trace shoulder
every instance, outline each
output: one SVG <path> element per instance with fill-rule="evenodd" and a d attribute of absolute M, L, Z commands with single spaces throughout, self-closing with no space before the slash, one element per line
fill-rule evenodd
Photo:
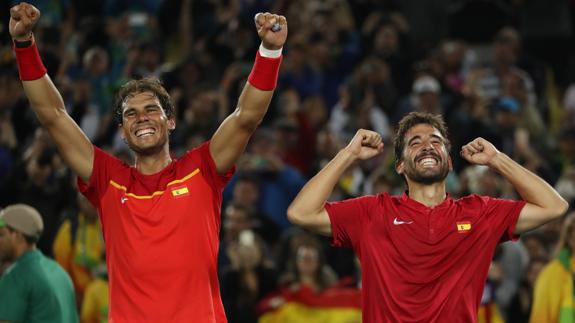
<path fill-rule="evenodd" d="M 209 151 L 210 141 L 206 141 L 195 147 L 191 148 L 191 149 L 186 151 L 177 161 L 184 162 L 182 161 L 200 160 L 204 158 L 208 157 L 212 158 Z"/>
<path fill-rule="evenodd" d="M 512 201 L 510 200 L 506 200 L 498 198 L 493 198 L 493 197 L 475 194 L 471 194 L 466 196 L 460 197 L 459 199 L 455 200 L 455 204 L 461 207 L 470 208 L 482 208 L 501 201 Z"/>
<path fill-rule="evenodd" d="M 71 220 L 69 219 L 65 219 L 60 226 L 59 230 L 57 231 L 61 232 L 65 232 L 70 230 L 71 224 Z"/>
<path fill-rule="evenodd" d="M 570 277 L 570 273 L 561 263 L 558 259 L 554 259 L 546 265 L 541 271 L 537 278 L 535 286 L 546 290 L 557 290 L 561 288 Z"/>
<path fill-rule="evenodd" d="M 123 169 L 126 168 L 126 169 L 131 167 L 123 161 L 113 155 L 94 145 L 94 166 L 101 166 L 105 165 L 108 166 L 112 166 Z"/>

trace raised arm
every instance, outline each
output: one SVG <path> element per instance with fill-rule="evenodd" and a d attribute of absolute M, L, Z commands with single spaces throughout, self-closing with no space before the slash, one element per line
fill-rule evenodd
<path fill-rule="evenodd" d="M 93 147 L 91 143 L 71 117 L 67 114 L 62 97 L 47 74 L 39 56 L 32 33 L 32 29 L 40 17 L 40 11 L 30 4 L 23 2 L 18 5 L 11 7 L 10 16 L 9 30 L 15 45 L 15 49 L 20 75 L 25 93 L 40 122 L 53 139 L 65 161 L 72 170 L 85 181 L 89 180 L 92 171 Z"/>
<path fill-rule="evenodd" d="M 224 120 L 211 139 L 210 152 L 215 162 L 218 173 L 222 174 L 228 171 L 236 162 L 245 148 L 252 134 L 263 119 L 271 100 L 277 79 L 278 72 L 281 61 L 281 51 L 287 37 L 287 22 L 285 17 L 267 13 L 256 15 L 255 23 L 262 42 L 254 66 L 246 84 L 239 98 L 237 106 L 234 112 Z M 279 23 L 282 28 L 278 31 L 272 31 L 272 27 L 275 23 Z"/>
<path fill-rule="evenodd" d="M 377 133 L 369 130 L 359 129 L 347 147 L 343 149 L 316 175 L 304 186 L 289 207 L 287 213 L 289 221 L 297 225 L 324 235 L 331 235 L 331 225 L 329 217 L 324 206 L 328 198 L 342 175 L 355 161 L 368 159 L 375 156 L 383 151 L 383 144 L 381 136 Z"/>
<path fill-rule="evenodd" d="M 486 165 L 498 172 L 510 182 L 521 197 L 527 203 L 521 212 L 515 228 L 515 233 L 519 234 L 536 228 L 563 215 L 568 208 L 568 204 L 551 186 L 538 176 L 517 163 L 505 154 L 500 152 L 489 142 L 482 138 L 477 138 L 468 144 L 462 147 L 461 155 L 467 160 L 473 164 Z"/>

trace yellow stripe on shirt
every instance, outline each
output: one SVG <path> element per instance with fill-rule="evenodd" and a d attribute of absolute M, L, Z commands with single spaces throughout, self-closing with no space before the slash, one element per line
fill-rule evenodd
<path fill-rule="evenodd" d="M 118 189 L 125 191 L 126 191 L 126 196 L 129 196 L 138 199 L 150 199 L 156 196 L 161 195 L 166 191 L 156 191 L 154 192 L 150 195 L 136 195 L 133 193 L 128 193 L 126 187 L 112 180 L 110 180 L 110 184 Z M 199 173 L 199 168 L 196 168 L 194 171 L 184 177 L 180 179 L 174 180 L 170 182 L 165 186 L 167 187 L 176 184 L 182 183 Z"/>

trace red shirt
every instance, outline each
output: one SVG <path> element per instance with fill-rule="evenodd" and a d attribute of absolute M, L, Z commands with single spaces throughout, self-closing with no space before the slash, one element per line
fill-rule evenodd
<path fill-rule="evenodd" d="M 224 176 L 218 175 L 209 151 L 209 142 L 199 147 L 187 152 L 180 160 L 175 160 L 162 171 L 152 175 L 143 175 L 133 168 L 95 147 L 93 171 L 88 185 L 79 180 L 80 191 L 97 207 L 103 229 L 110 288 L 109 319 L 113 323 L 134 322 L 227 322 L 220 297 L 217 270 L 217 256 L 219 245 L 221 194 L 224 186 L 231 177 L 233 170 Z"/>
<path fill-rule="evenodd" d="M 363 321 L 367 323 L 400 322 L 476 322 L 478 309 L 489 266 L 498 242 L 518 238 L 513 236 L 514 227 L 525 202 L 499 199 L 473 195 L 456 200 L 449 197 L 437 207 L 429 208 L 405 195 L 397 197 L 384 193 L 373 196 L 366 196 L 345 201 L 326 204 L 332 227 L 332 245 L 337 246 L 352 246 L 359 258 L 362 266 L 362 301 Z"/>

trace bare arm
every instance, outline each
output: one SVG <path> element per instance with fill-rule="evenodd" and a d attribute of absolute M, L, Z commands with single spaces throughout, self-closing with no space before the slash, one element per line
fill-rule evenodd
<path fill-rule="evenodd" d="M 46 129 L 53 139 L 66 163 L 71 167 L 73 171 L 85 181 L 89 180 L 92 172 L 93 146 L 78 126 L 66 112 L 62 97 L 47 74 L 40 78 L 22 82 L 25 93 L 42 126 Z M 26 3 L 22 3 L 11 8 L 10 33 L 14 40 L 19 41 L 28 39 L 32 28 L 41 15 L 38 9 Z"/>
<path fill-rule="evenodd" d="M 327 200 L 343 173 L 357 160 L 369 159 L 382 152 L 383 148 L 382 139 L 380 135 L 372 131 L 360 129 L 356 134 L 347 147 L 343 149 L 315 176 L 305 185 L 290 205 L 287 212 L 289 221 L 297 225 L 327 236 L 331 235 L 331 222 L 324 206 Z"/>
<path fill-rule="evenodd" d="M 226 172 L 233 166 L 244 150 L 250 137 L 262 120 L 267 110 L 273 94 L 273 90 L 268 91 L 260 90 L 247 82 L 241 94 L 235 111 L 225 119 L 211 139 L 210 152 L 215 163 L 218 173 L 222 174 Z M 262 40 L 262 44 L 266 49 L 273 50 L 281 49 L 287 37 L 287 23 L 284 17 L 266 13 L 257 15 L 256 25 L 258 29 L 258 34 Z M 272 26 L 275 22 L 279 22 L 282 27 L 281 31 L 275 32 L 271 31 Z"/>
<path fill-rule="evenodd" d="M 472 163 L 476 164 L 487 165 L 491 168 L 497 171 L 511 183 L 523 200 L 527 202 L 520 214 L 515 229 L 515 233 L 519 234 L 536 228 L 563 215 L 568 208 L 568 204 L 551 186 L 538 176 L 523 167 L 504 154 L 500 152 L 490 143 L 482 138 L 478 138 L 473 141 L 462 148 L 462 156 Z"/>

